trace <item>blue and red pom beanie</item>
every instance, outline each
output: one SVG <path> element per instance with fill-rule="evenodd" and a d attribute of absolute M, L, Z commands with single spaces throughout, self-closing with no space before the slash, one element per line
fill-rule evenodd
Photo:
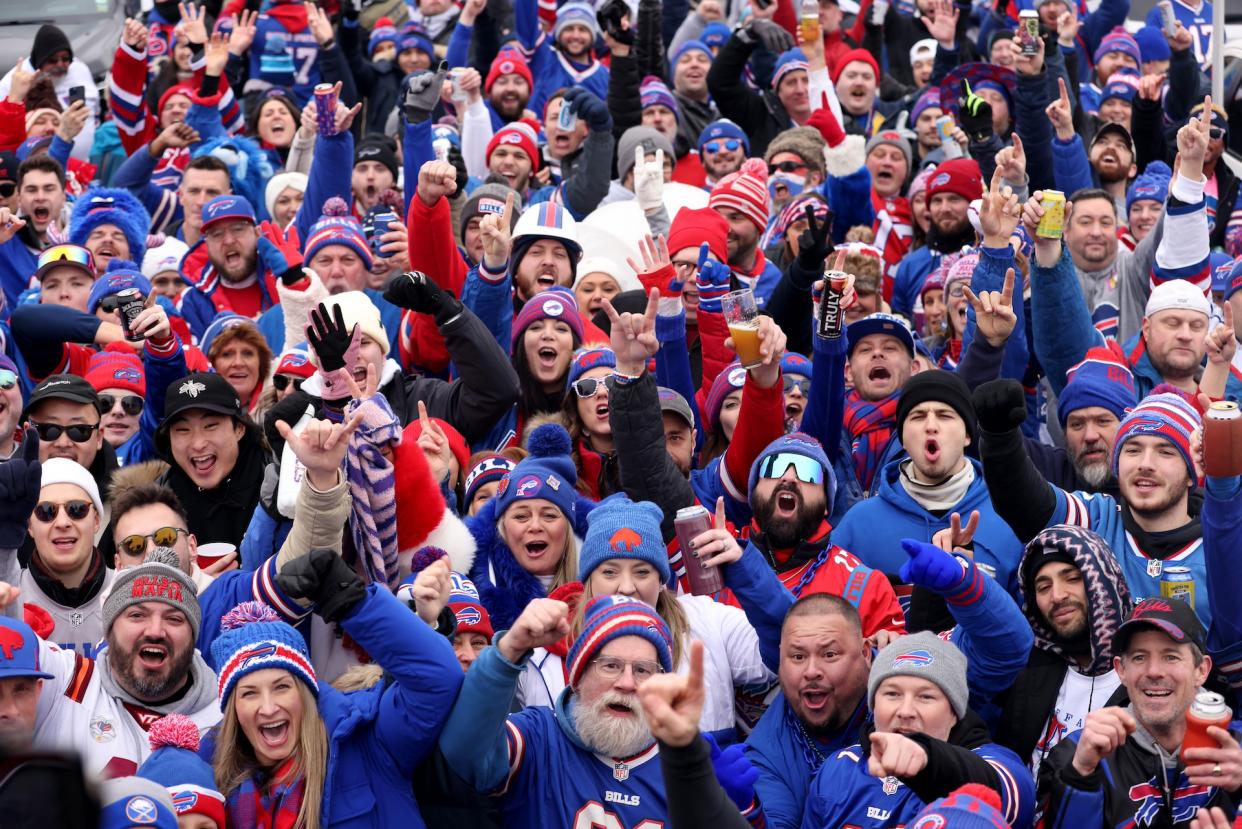
<path fill-rule="evenodd" d="M 555 286 L 530 297 L 515 317 L 512 327 L 512 345 L 515 350 L 527 328 L 535 322 L 542 319 L 554 319 L 564 322 L 575 335 L 575 344 L 580 343 L 584 335 L 583 324 L 576 299 L 573 292 L 562 286 Z"/>
<path fill-rule="evenodd" d="M 258 601 L 242 602 L 225 614 L 220 623 L 222 631 L 211 646 L 211 653 L 218 675 L 219 701 L 222 709 L 226 707 L 230 696 L 240 679 L 252 672 L 272 668 L 287 670 L 306 684 L 313 694 L 318 695 L 318 685 L 305 640 L 297 630 L 281 620 L 268 605 Z"/>
<path fill-rule="evenodd" d="M 1172 175 L 1171 169 L 1162 161 L 1157 160 L 1149 163 L 1141 174 L 1137 176 L 1127 191 L 1126 202 L 1127 215 L 1135 202 L 1145 200 L 1152 200 L 1162 204 L 1167 201 L 1169 185 Z"/>
<path fill-rule="evenodd" d="M 577 517 L 576 468 L 571 455 L 572 445 L 568 432 L 559 424 L 549 423 L 538 427 L 531 432 L 527 444 L 529 456 L 521 461 L 515 468 L 501 479 L 495 498 L 496 503 L 495 514 L 499 519 L 517 500 L 543 499 L 551 502 L 561 511 L 572 526 L 576 525 Z"/>
<path fill-rule="evenodd" d="M 934 801 L 924 807 L 909 825 L 911 829 L 1006 829 L 1011 825 L 1000 811 L 1002 806 L 1000 798 L 996 791 L 982 784 L 973 783 L 960 786 L 945 797 Z"/>
<path fill-rule="evenodd" d="M 736 361 L 727 366 L 717 375 L 709 389 L 702 412 L 706 428 L 710 431 L 715 429 L 725 400 L 732 392 L 743 388 L 746 378 L 746 370 Z"/>
<path fill-rule="evenodd" d="M 152 724 L 147 735 L 152 752 L 137 770 L 136 775 L 164 786 L 168 791 L 177 815 L 201 815 L 214 822 L 218 829 L 226 827 L 225 798 L 218 790 L 211 766 L 198 755 L 200 736 L 197 725 L 185 714 L 169 713 Z"/>
<path fill-rule="evenodd" d="M 1132 438 L 1142 436 L 1153 436 L 1165 439 L 1175 447 L 1182 456 L 1192 481 L 1198 479 L 1190 447 L 1192 434 L 1202 426 L 1202 419 L 1192 404 L 1179 394 L 1170 391 L 1149 394 L 1123 419 L 1118 429 L 1113 449 L 1112 472 L 1117 476 L 1120 455 L 1125 442 Z"/>
<path fill-rule="evenodd" d="M 601 501 L 588 517 L 588 529 L 579 553 L 579 577 L 584 583 L 596 567 L 609 559 L 626 559 L 643 561 L 651 565 L 659 572 L 662 584 L 669 582 L 671 575 L 667 549 L 663 541 L 661 530 L 662 512 L 656 504 L 646 501 L 633 502 L 625 494 L 616 494 Z"/>
<path fill-rule="evenodd" d="M 653 608 L 638 600 L 618 595 L 591 598 L 584 611 L 582 631 L 570 646 L 567 654 L 569 686 L 576 686 L 593 660 L 609 641 L 625 636 L 638 636 L 650 642 L 656 650 L 658 659 L 665 672 L 672 672 L 672 639 L 667 625 Z"/>
<path fill-rule="evenodd" d="M 1090 349 L 1082 361 L 1067 371 L 1067 383 L 1058 399 L 1058 416 L 1063 429 L 1071 412 L 1088 407 L 1099 406 L 1111 412 L 1120 420 L 1137 404 L 1137 397 L 1133 375 L 1118 345 L 1111 341 L 1109 346 L 1098 346 Z"/>
<path fill-rule="evenodd" d="M 339 197 L 334 196 L 325 202 L 321 218 L 311 227 L 305 248 L 304 259 L 309 263 L 321 249 L 333 245 L 341 245 L 355 252 L 369 270 L 373 264 L 371 252 L 360 224 L 350 213 L 348 205 Z"/>

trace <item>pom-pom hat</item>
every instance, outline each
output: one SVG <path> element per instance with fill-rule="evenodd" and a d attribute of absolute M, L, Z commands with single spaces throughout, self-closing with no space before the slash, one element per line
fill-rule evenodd
<path fill-rule="evenodd" d="M 129 289 L 137 290 L 140 296 L 144 298 L 148 297 L 152 290 L 151 283 L 134 262 L 113 258 L 108 264 L 105 272 L 92 286 L 88 299 L 88 313 L 95 313 L 103 299 Z"/>
<path fill-rule="evenodd" d="M 539 499 L 549 501 L 561 511 L 572 526 L 576 524 L 577 512 L 577 472 L 571 455 L 572 445 L 568 432 L 560 425 L 549 423 L 533 429 L 528 440 L 529 455 L 501 480 L 495 498 L 496 504 L 495 515 L 500 518 L 516 501 Z"/>
<path fill-rule="evenodd" d="M 237 605 L 220 620 L 221 632 L 211 646 L 211 653 L 218 672 L 219 699 L 222 710 L 228 704 L 229 698 L 241 678 L 255 671 L 272 668 L 287 670 L 305 684 L 313 694 L 318 695 L 318 684 L 305 641 L 299 632 L 281 620 L 269 606 L 257 601 L 250 601 Z"/>
<path fill-rule="evenodd" d="M 957 788 L 945 797 L 936 800 L 924 807 L 909 825 L 909 829 L 1007 829 L 1011 824 L 1001 812 L 1002 804 L 996 791 L 982 784 L 970 783 Z"/>
<path fill-rule="evenodd" d="M 373 264 L 371 252 L 359 223 L 350 213 L 348 205 L 339 196 L 333 196 L 326 201 L 320 218 L 311 228 L 306 242 L 304 258 L 309 263 L 321 249 L 333 245 L 338 245 L 346 247 L 358 255 L 369 271 Z"/>
<path fill-rule="evenodd" d="M 658 660 L 664 672 L 672 672 L 672 639 L 667 625 L 654 609 L 638 600 L 618 595 L 591 598 L 584 611 L 582 631 L 570 646 L 567 654 L 569 686 L 576 687 L 592 662 L 609 642 L 624 636 L 637 636 L 650 642 L 656 650 Z"/>
<path fill-rule="evenodd" d="M 724 177 L 715 186 L 709 195 L 708 206 L 715 210 L 734 210 L 746 216 L 761 231 L 766 229 L 769 215 L 768 205 L 767 168 L 762 159 L 750 158 L 743 162 L 739 170 Z"/>
<path fill-rule="evenodd" d="M 198 756 L 200 737 L 198 727 L 187 715 L 173 712 L 156 721 L 146 734 L 153 752 L 137 770 L 136 775 L 163 785 L 168 791 L 177 816 L 201 815 L 214 822 L 219 829 L 224 829 L 226 822 L 224 796 L 218 791 L 211 766 Z"/>
<path fill-rule="evenodd" d="M 450 591 L 447 605 L 454 614 L 456 623 L 456 633 L 477 633 L 483 635 L 490 642 L 495 634 L 489 614 L 482 604 L 476 587 L 469 579 L 455 571 L 450 577 Z"/>
<path fill-rule="evenodd" d="M 497 453 L 488 453 L 477 461 L 469 470 L 465 478 L 464 491 L 464 505 L 469 506 L 478 490 L 489 483 L 498 482 L 515 468 L 517 462 Z"/>

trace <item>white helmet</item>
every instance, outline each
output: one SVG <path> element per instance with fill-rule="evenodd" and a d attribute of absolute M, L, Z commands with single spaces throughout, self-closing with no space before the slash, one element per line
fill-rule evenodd
<path fill-rule="evenodd" d="M 578 238 L 577 223 L 573 217 L 559 205 L 549 201 L 531 205 L 520 216 L 514 228 L 513 237 L 513 257 L 514 267 L 531 244 L 538 239 L 550 239 L 562 242 L 569 252 L 571 260 L 575 264 L 582 254 L 582 248 Z"/>

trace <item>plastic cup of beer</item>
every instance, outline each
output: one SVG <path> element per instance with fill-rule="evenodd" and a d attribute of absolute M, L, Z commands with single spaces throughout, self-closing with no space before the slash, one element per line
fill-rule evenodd
<path fill-rule="evenodd" d="M 758 332 L 759 325 L 757 304 L 753 293 L 749 288 L 727 293 L 721 298 L 722 312 L 734 343 L 734 349 L 743 367 L 749 369 L 762 364 L 763 357 L 761 353 Z"/>

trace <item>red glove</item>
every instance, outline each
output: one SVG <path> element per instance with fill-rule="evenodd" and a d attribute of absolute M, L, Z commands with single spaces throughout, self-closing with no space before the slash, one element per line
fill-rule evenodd
<path fill-rule="evenodd" d="M 661 266 L 657 271 L 640 273 L 638 277 L 648 295 L 653 288 L 659 288 L 661 299 L 666 298 L 680 297 L 683 292 L 683 283 L 679 278 L 676 270 L 672 264 Z"/>
<path fill-rule="evenodd" d="M 815 128 L 823 137 L 829 148 L 835 148 L 845 140 L 845 133 L 841 125 L 834 116 L 828 102 L 827 93 L 823 93 L 822 106 L 810 115 L 805 125 Z"/>
<path fill-rule="evenodd" d="M 46 640 L 51 637 L 55 628 L 55 622 L 52 616 L 44 609 L 34 604 L 26 603 L 23 606 L 23 616 L 25 621 L 39 637 Z"/>
<path fill-rule="evenodd" d="M 275 225 L 269 221 L 264 221 L 260 226 L 261 235 L 258 253 L 263 263 L 273 274 L 280 276 L 293 268 L 300 268 L 303 263 L 300 240 L 295 227 L 291 224 L 287 232 L 283 232 Z M 284 260 L 284 268 L 279 268 L 274 253 Z M 263 239 L 270 243 L 270 247 L 263 244 Z"/>

